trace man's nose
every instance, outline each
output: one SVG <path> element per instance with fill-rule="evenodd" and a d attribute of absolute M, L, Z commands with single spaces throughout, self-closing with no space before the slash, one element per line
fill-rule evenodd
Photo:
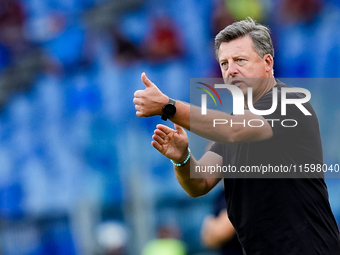
<path fill-rule="evenodd" d="M 237 65 L 235 63 L 231 62 L 230 61 L 228 68 L 227 77 L 234 77 L 238 72 Z"/>

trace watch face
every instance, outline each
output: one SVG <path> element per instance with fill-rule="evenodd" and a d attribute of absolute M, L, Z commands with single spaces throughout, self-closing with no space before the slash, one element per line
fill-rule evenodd
<path fill-rule="evenodd" d="M 168 118 L 173 116 L 176 112 L 176 107 L 172 104 L 168 104 L 164 106 L 163 110 L 163 114 L 167 116 Z"/>

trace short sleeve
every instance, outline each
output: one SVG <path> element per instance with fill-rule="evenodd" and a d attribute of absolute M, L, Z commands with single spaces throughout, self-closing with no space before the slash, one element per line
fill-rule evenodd
<path fill-rule="evenodd" d="M 210 151 L 215 153 L 223 157 L 223 144 L 215 142 L 216 143 L 213 143 L 209 150 Z"/>
<path fill-rule="evenodd" d="M 228 144 L 223 144 L 215 142 L 211 147 L 209 150 L 210 151 L 215 153 L 223 157 L 223 165 L 234 165 L 236 156 L 237 144 L 230 143 Z"/>

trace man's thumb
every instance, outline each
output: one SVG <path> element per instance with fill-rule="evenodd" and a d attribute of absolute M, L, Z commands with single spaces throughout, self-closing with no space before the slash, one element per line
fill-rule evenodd
<path fill-rule="evenodd" d="M 145 73 L 143 72 L 141 76 L 141 79 L 143 83 L 144 83 L 146 87 L 152 87 L 156 85 L 150 81 L 147 77 Z"/>
<path fill-rule="evenodd" d="M 178 134 L 182 134 L 185 133 L 184 129 L 182 129 L 184 128 L 179 125 L 175 124 L 174 125 L 175 129 L 177 130 Z"/>

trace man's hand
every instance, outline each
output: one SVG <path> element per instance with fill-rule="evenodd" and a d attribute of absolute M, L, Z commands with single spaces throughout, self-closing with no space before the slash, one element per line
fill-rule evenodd
<path fill-rule="evenodd" d="M 162 109 L 164 105 L 168 103 L 169 98 L 160 91 L 157 86 L 153 83 L 146 77 L 145 73 L 142 73 L 141 78 L 146 87 L 144 90 L 138 90 L 134 93 L 134 97 L 133 101 L 135 105 L 136 113 L 137 117 L 148 117 L 158 115 L 162 115 Z"/>
<path fill-rule="evenodd" d="M 201 239 L 204 245 L 209 248 L 213 249 L 221 247 L 226 242 L 230 241 L 235 234 L 235 230 L 230 221 L 226 210 L 222 210 L 216 218 L 212 215 L 206 217 L 202 225 L 201 234 Z"/>
<path fill-rule="evenodd" d="M 175 130 L 164 125 L 159 124 L 154 132 L 152 144 L 155 149 L 156 149 L 165 156 L 171 159 L 176 162 L 180 163 L 183 162 L 188 155 L 188 138 L 186 133 L 184 129 L 180 126 L 175 124 Z"/>

